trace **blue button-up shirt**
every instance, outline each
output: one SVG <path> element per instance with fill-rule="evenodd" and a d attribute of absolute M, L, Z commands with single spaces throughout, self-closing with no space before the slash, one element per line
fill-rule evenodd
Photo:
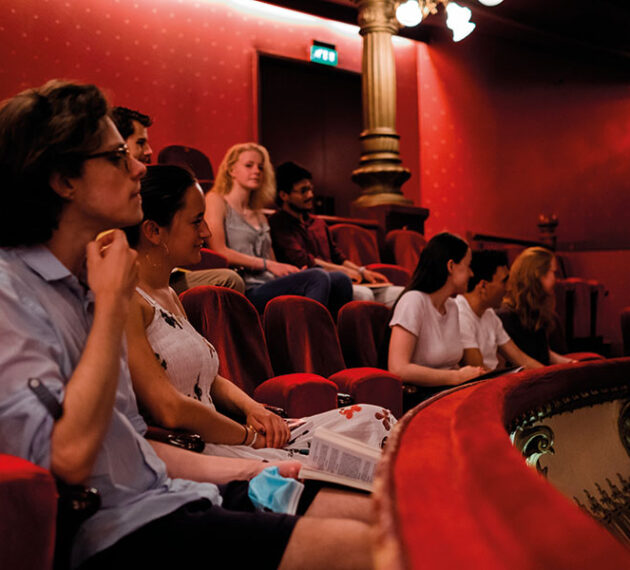
<path fill-rule="evenodd" d="M 27 386 L 28 378 L 38 378 L 59 401 L 63 401 L 65 387 L 80 359 L 92 324 L 93 294 L 44 246 L 0 250 L 0 452 L 19 456 L 50 469 L 53 419 L 45 407 Z M 97 488 L 101 494 L 102 508 L 82 525 L 74 543 L 73 567 L 141 526 L 203 496 L 220 505 L 221 499 L 216 486 L 168 478 L 164 464 L 143 437 L 146 426 L 138 412 L 124 350 L 121 355 L 116 401 L 110 424 L 87 485 Z"/>

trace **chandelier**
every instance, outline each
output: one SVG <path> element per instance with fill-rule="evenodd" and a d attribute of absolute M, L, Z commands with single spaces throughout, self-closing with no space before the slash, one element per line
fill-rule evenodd
<path fill-rule="evenodd" d="M 404 26 L 409 27 L 413 27 L 417 25 L 426 17 L 432 14 L 436 14 L 439 4 L 444 5 L 447 16 L 446 24 L 453 34 L 453 41 L 457 42 L 468 36 L 475 29 L 476 24 L 470 21 L 472 13 L 470 9 L 449 0 L 401 0 L 398 4 L 396 11 L 396 19 Z M 496 6 L 504 0 L 477 0 L 482 4 L 486 6 Z"/>

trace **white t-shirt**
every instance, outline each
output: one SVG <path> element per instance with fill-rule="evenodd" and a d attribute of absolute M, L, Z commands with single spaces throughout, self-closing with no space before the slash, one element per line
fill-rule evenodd
<path fill-rule="evenodd" d="M 418 291 L 408 291 L 401 298 L 395 308 L 393 317 L 390 322 L 390 326 L 399 325 L 418 338 L 416 343 L 412 360 L 416 364 L 437 369 L 450 369 L 457 368 L 463 354 L 463 346 L 460 339 L 457 307 L 454 300 L 449 298 L 445 304 L 445 314 L 441 314 L 432 303 L 428 294 Z"/>
<path fill-rule="evenodd" d="M 497 349 L 509 341 L 510 337 L 506 332 L 499 318 L 493 309 L 489 308 L 479 317 L 475 314 L 467 300 L 463 295 L 457 295 L 456 302 L 459 312 L 459 325 L 463 349 L 475 348 L 479 349 L 483 358 L 483 363 L 486 368 L 493 370 L 498 367 Z"/>

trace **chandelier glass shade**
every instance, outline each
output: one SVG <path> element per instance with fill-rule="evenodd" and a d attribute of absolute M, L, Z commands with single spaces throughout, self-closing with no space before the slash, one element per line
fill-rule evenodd
<path fill-rule="evenodd" d="M 447 16 L 446 24 L 453 34 L 453 40 L 456 42 L 461 40 L 468 36 L 476 27 L 475 23 L 471 22 L 472 13 L 470 9 L 462 6 L 450 0 L 399 0 L 396 10 L 396 17 L 399 23 L 406 27 L 413 27 L 417 25 L 428 16 L 437 13 L 439 4 L 444 6 Z M 496 6 L 504 0 L 477 0 L 482 4 L 486 6 Z"/>

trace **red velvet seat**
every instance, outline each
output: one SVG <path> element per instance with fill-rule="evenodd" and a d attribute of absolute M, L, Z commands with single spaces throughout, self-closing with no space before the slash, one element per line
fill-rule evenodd
<path fill-rule="evenodd" d="M 379 272 L 386 276 L 392 284 L 406 286 L 412 274 L 405 268 L 398 265 L 385 264 L 381 263 L 377 241 L 374 235 L 368 230 L 352 224 L 334 224 L 330 228 L 333 238 L 338 246 L 348 258 L 359 265 L 364 266 L 371 270 Z"/>
<path fill-rule="evenodd" d="M 199 263 L 185 267 L 185 269 L 192 270 L 214 269 L 221 268 L 227 268 L 229 264 L 226 257 L 208 248 L 201 248 L 201 260 Z"/>
<path fill-rule="evenodd" d="M 597 387 L 603 391 L 624 389 L 630 371 L 630 359 L 550 367 L 463 386 L 444 393 L 416 407 L 399 422 L 389 440 L 377 473 L 374 496 L 377 512 L 375 551 L 376 569 L 397 570 L 471 568 L 489 570 L 568 570 L 592 568 L 630 569 L 630 552 L 598 523 L 529 466 L 510 440 L 506 425 L 519 418 L 528 418 L 534 410 L 544 410 L 549 403 L 573 401 L 569 394 L 588 394 Z"/>
<path fill-rule="evenodd" d="M 291 374 L 272 378 L 273 374 L 258 313 L 248 300 L 240 293 L 223 287 L 201 286 L 186 291 L 180 297 L 191 324 L 216 348 L 220 361 L 219 374 L 229 379 L 260 402 L 283 408 L 290 417 L 301 417 L 315 414 L 337 407 L 337 386 L 332 382 L 314 374 Z"/>
<path fill-rule="evenodd" d="M 399 230 L 393 230 L 387 233 L 385 240 L 386 251 L 391 261 L 396 264 L 405 268 L 412 275 L 418 263 L 420 255 L 426 244 L 426 238 L 421 234 L 411 230 L 401 229 Z"/>
<path fill-rule="evenodd" d="M 358 367 L 362 366 L 387 368 L 387 356 L 390 332 L 389 323 L 391 310 L 383 304 L 365 301 L 353 301 L 343 306 L 338 314 L 337 325 L 339 338 L 345 362 L 348 367 Z"/>
<path fill-rule="evenodd" d="M 319 303 L 308 298 L 295 296 L 281 296 L 269 301 L 264 314 L 265 334 L 273 367 L 276 373 L 307 372 L 318 374 L 327 377 L 335 383 L 341 391 L 350 394 L 356 402 L 375 404 L 388 408 L 396 417 L 400 417 L 402 410 L 402 383 L 398 377 L 384 370 L 374 367 L 346 368 L 336 330 L 332 318 L 326 308 Z"/>
<path fill-rule="evenodd" d="M 158 164 L 172 164 L 184 167 L 193 172 L 205 193 L 209 191 L 214 180 L 213 168 L 208 157 L 201 151 L 195 148 L 182 145 L 171 145 L 164 148 L 159 152 L 157 160 Z"/>
<path fill-rule="evenodd" d="M 55 525 L 57 505 L 57 492 L 54 480 L 48 471 L 23 459 L 7 455 L 0 455 L 0 568 L 8 570 L 47 570 L 52 568 L 55 542 Z"/>
<path fill-rule="evenodd" d="M 622 334 L 624 351 L 624 356 L 630 356 L 630 306 L 623 308 L 620 317 Z"/>

